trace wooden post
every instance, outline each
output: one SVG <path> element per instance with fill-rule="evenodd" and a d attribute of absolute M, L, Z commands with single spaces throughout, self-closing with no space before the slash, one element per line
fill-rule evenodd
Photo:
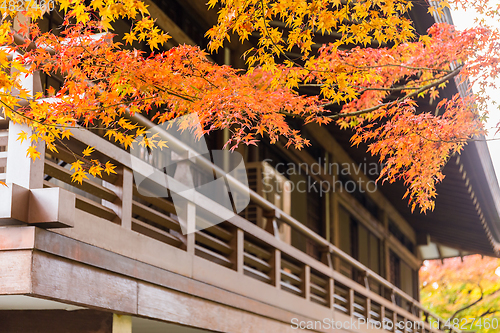
<path fill-rule="evenodd" d="M 194 231 L 196 227 L 196 207 L 194 203 L 190 202 L 186 202 L 186 223 L 188 232 L 186 235 L 186 251 L 191 254 L 195 255 L 195 233 Z"/>
<path fill-rule="evenodd" d="M 384 227 L 385 231 L 385 235 L 383 241 L 382 239 L 383 255 L 382 253 L 383 259 L 383 267 L 382 271 L 383 273 L 383 277 L 387 279 L 388 281 L 390 278 L 390 252 L 387 235 L 389 235 L 388 224 L 389 226 L 389 220 L 387 212 L 384 210 L 382 214 L 382 220 Z"/>
<path fill-rule="evenodd" d="M 278 224 L 276 219 L 276 215 L 274 210 L 270 211 L 265 211 L 264 214 L 263 214 L 266 220 L 265 230 L 273 235 L 278 239 L 280 239 L 279 229 Z"/>
<path fill-rule="evenodd" d="M 371 313 L 371 300 L 368 296 L 366 299 L 365 306 L 365 313 L 367 325 L 369 323 L 371 316 L 370 311 Z"/>
<path fill-rule="evenodd" d="M 236 229 L 233 238 L 230 243 L 230 245 L 233 250 L 230 259 L 234 263 L 234 268 L 238 273 L 243 274 L 244 272 L 244 232 L 240 229 Z"/>
<path fill-rule="evenodd" d="M 270 275 L 272 281 L 271 282 L 276 288 L 280 289 L 281 287 L 281 251 L 276 249 L 275 249 L 270 259 L 270 264 L 272 268 Z"/>
<path fill-rule="evenodd" d="M 112 333 L 132 333 L 132 320 L 131 316 L 113 314 Z"/>
<path fill-rule="evenodd" d="M 332 309 L 334 308 L 335 300 L 335 283 L 333 278 L 329 278 L 328 281 L 328 306 Z"/>
<path fill-rule="evenodd" d="M 321 251 L 321 262 L 328 266 L 331 269 L 333 269 L 333 264 L 331 254 L 328 248 L 326 248 Z"/>
<path fill-rule="evenodd" d="M 178 194 L 171 192 L 175 202 L 176 211 L 179 222 L 181 226 L 181 233 L 176 236 L 180 239 L 183 244 L 181 248 L 185 250 L 189 253 L 193 255 L 195 254 L 196 214 L 196 205 L 193 203 L 180 197 L 176 198 L 174 197 Z"/>
<path fill-rule="evenodd" d="M 397 330 L 397 321 L 398 317 L 396 312 L 394 310 L 393 315 L 393 319 L 392 317 L 393 323 L 393 332 L 396 332 Z"/>
<path fill-rule="evenodd" d="M 367 272 L 363 272 L 363 279 L 365 284 L 365 288 L 369 291 L 370 291 L 369 279 L 368 278 Z"/>
<path fill-rule="evenodd" d="M 380 312 L 380 320 L 383 328 L 384 325 L 385 315 L 385 306 L 381 305 Z"/>
<path fill-rule="evenodd" d="M 41 156 L 33 161 L 25 155 L 27 150 L 31 145 L 30 135 L 34 132 L 25 124 L 15 124 L 10 120 L 9 127 L 8 149 L 6 171 L 6 183 L 15 183 L 28 189 L 43 188 L 44 163 L 45 151 L 45 144 L 41 141 L 37 143 L 37 150 Z M 29 95 L 33 96 L 42 90 L 39 71 L 26 77 L 20 74 L 20 81 L 22 88 L 26 89 Z M 15 30 L 19 29 L 21 23 L 29 23 L 26 16 L 18 14 L 14 19 L 13 25 Z M 28 135 L 28 139 L 21 143 L 18 139 L 19 135 L 23 130 Z M 12 58 L 16 58 L 22 56 L 15 51 Z M 13 74 L 19 70 L 12 68 L 11 71 Z"/>
<path fill-rule="evenodd" d="M 131 218 L 132 218 L 133 185 L 133 174 L 128 168 L 122 167 L 116 184 L 113 184 L 103 181 L 103 187 L 110 189 L 116 194 L 117 198 L 114 202 L 102 201 L 103 205 L 112 209 L 117 214 L 117 221 L 114 221 L 121 224 L 121 226 L 129 230 L 132 228 Z"/>
<path fill-rule="evenodd" d="M 170 192 L 176 207 L 178 217 L 182 233 L 186 235 L 185 244 L 187 252 L 194 255 L 195 251 L 196 214 L 196 205 L 192 202 L 181 197 L 171 190 Z M 191 170 L 191 162 L 187 159 L 190 157 L 188 152 L 178 154 L 172 151 L 172 160 L 177 162 L 175 173 L 173 178 L 182 184 L 188 189 L 194 189 L 194 182 Z"/>
<path fill-rule="evenodd" d="M 333 236 L 332 234 L 331 240 L 334 245 L 338 247 L 340 246 L 340 231 L 339 210 L 339 206 L 338 195 L 334 190 L 331 196 L 332 210 L 331 210 L 333 226 L 332 230 Z M 333 266 L 336 271 L 340 271 L 340 260 L 338 257 L 334 257 Z"/>
<path fill-rule="evenodd" d="M 310 267 L 309 265 L 305 265 L 303 271 L 301 275 L 302 283 L 302 294 L 305 299 L 309 301 L 311 292 L 310 293 L 311 287 L 311 276 Z"/>
<path fill-rule="evenodd" d="M 352 316 L 354 315 L 354 308 L 355 298 L 355 294 L 353 289 L 349 289 L 348 302 L 349 303 L 348 305 L 349 315 Z"/>

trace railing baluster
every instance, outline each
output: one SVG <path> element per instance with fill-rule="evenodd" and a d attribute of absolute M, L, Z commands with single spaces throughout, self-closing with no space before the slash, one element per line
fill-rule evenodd
<path fill-rule="evenodd" d="M 349 288 L 348 303 L 348 312 L 350 316 L 353 316 L 354 314 L 354 310 L 355 298 L 354 289 Z"/>
<path fill-rule="evenodd" d="M 244 272 L 244 231 L 238 228 L 235 231 L 233 238 L 230 243 L 231 248 L 233 249 L 230 259 L 234 264 L 234 268 L 238 273 L 243 274 Z"/>
<path fill-rule="evenodd" d="M 272 283 L 276 288 L 280 289 L 281 287 L 281 251 L 276 249 L 274 249 L 274 251 L 270 259 L 269 265 L 270 264 L 272 268 L 270 275 L 271 279 L 272 279 Z"/>
<path fill-rule="evenodd" d="M 115 184 L 103 181 L 102 186 L 111 190 L 115 193 L 117 197 L 113 203 L 105 200 L 102 201 L 102 205 L 112 209 L 116 213 L 118 221 L 114 222 L 120 223 L 122 227 L 130 230 L 132 227 L 132 212 L 133 190 L 133 176 L 132 171 L 125 167 L 122 167 L 119 173 L 119 176 Z"/>
<path fill-rule="evenodd" d="M 309 265 L 305 265 L 303 269 L 303 271 L 301 275 L 302 283 L 302 289 L 303 297 L 308 301 L 310 300 L 311 290 L 311 276 L 310 267 Z"/>
<path fill-rule="evenodd" d="M 328 306 L 332 309 L 334 308 L 335 300 L 335 282 L 333 278 L 329 278 L 328 281 Z"/>
<path fill-rule="evenodd" d="M 365 310 L 366 322 L 369 323 L 371 316 L 370 312 L 371 310 L 371 299 L 368 297 L 367 296 L 365 303 Z"/>

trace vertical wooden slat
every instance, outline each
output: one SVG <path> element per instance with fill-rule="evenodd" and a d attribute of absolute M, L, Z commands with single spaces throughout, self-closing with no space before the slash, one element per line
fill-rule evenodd
<path fill-rule="evenodd" d="M 184 234 L 185 250 L 189 253 L 194 255 L 195 251 L 195 243 L 196 211 L 196 207 L 194 203 L 185 200 L 182 202 L 176 201 L 177 214 L 181 227 L 182 233 Z"/>
<path fill-rule="evenodd" d="M 371 317 L 370 313 L 371 309 L 371 299 L 368 297 L 367 296 L 365 303 L 365 312 L 366 320 L 367 324 L 369 322 Z"/>
<path fill-rule="evenodd" d="M 339 205 L 338 194 L 335 190 L 331 195 L 332 211 L 331 209 L 333 227 L 331 231 L 333 234 L 331 238 L 333 244 L 338 247 L 340 246 L 340 232 L 339 209 Z M 340 260 L 338 257 L 334 257 L 333 263 L 335 271 L 340 271 Z"/>
<path fill-rule="evenodd" d="M 194 256 L 195 250 L 196 214 L 196 208 L 195 204 L 177 195 L 174 191 L 170 191 L 172 198 L 175 203 L 176 213 L 178 217 L 182 233 L 186 235 L 186 251 Z M 188 188 L 194 188 L 194 179 L 191 170 L 191 164 L 188 150 L 180 154 L 172 151 L 172 160 L 177 162 L 175 173 L 173 178 Z"/>
<path fill-rule="evenodd" d="M 132 226 L 131 220 L 132 216 L 132 211 L 133 189 L 133 175 L 132 171 L 127 168 L 123 168 L 123 172 L 121 181 L 122 193 L 121 202 L 122 200 L 122 208 L 121 225 L 126 229 L 131 230 Z"/>
<path fill-rule="evenodd" d="M 310 267 L 309 265 L 305 265 L 303 271 L 301 275 L 302 283 L 302 293 L 304 298 L 309 301 L 310 300 L 311 288 L 311 276 Z"/>
<path fill-rule="evenodd" d="M 328 306 L 332 309 L 334 308 L 334 304 L 335 298 L 334 299 L 335 293 L 335 282 L 333 278 L 329 278 L 328 281 Z"/>
<path fill-rule="evenodd" d="M 353 316 L 354 312 L 354 301 L 355 303 L 354 291 L 353 289 L 349 289 L 349 296 L 348 303 L 349 301 L 348 307 L 349 305 L 348 311 L 349 309 L 349 315 L 352 316 Z"/>
<path fill-rule="evenodd" d="M 230 243 L 230 245 L 233 250 L 230 259 L 234 264 L 234 268 L 238 273 L 243 274 L 244 270 L 244 232 L 240 229 L 236 229 L 233 238 Z"/>
<path fill-rule="evenodd" d="M 103 187 L 110 189 L 118 196 L 114 202 L 102 201 L 102 205 L 110 208 L 116 213 L 117 217 L 115 222 L 121 224 L 125 228 L 129 230 L 133 227 L 131 222 L 132 216 L 133 186 L 133 176 L 132 171 L 124 167 L 120 170 L 118 179 L 114 185 L 105 181 L 102 182 Z"/>
<path fill-rule="evenodd" d="M 380 307 L 380 319 L 382 326 L 384 325 L 385 315 L 385 308 L 382 304 Z"/>
<path fill-rule="evenodd" d="M 393 319 L 392 317 L 393 323 L 393 332 L 396 332 L 397 330 L 397 322 L 398 316 L 396 312 L 394 310 L 393 315 Z"/>
<path fill-rule="evenodd" d="M 272 284 L 279 289 L 281 288 L 281 251 L 275 249 L 269 263 L 271 265 L 272 269 L 270 275 L 271 281 L 272 279 Z"/>
<path fill-rule="evenodd" d="M 383 237 L 382 244 L 383 252 L 382 257 L 383 261 L 382 270 L 383 274 L 380 274 L 388 280 L 390 279 L 390 250 L 388 242 L 387 236 Z M 389 218 L 388 214 L 386 210 L 382 210 L 382 216 L 381 216 L 385 231 L 386 231 L 386 235 L 390 234 L 389 233 L 388 228 L 389 230 Z"/>

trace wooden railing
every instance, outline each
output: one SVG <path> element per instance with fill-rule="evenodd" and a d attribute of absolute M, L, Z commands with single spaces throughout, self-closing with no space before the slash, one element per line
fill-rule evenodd
<path fill-rule="evenodd" d="M 385 322 L 392 332 L 411 333 L 438 332 L 444 327 L 437 328 L 430 325 L 438 321 L 438 317 L 423 308 L 418 302 L 384 279 L 290 216 L 286 214 L 254 192 L 250 191 L 251 201 L 266 211 L 272 223 L 285 223 L 316 243 L 323 253 L 323 257 L 320 261 L 281 241 L 277 237 L 238 216 L 193 234 L 183 235 L 174 205 L 170 198 L 147 196 L 134 185 L 132 177 L 131 156 L 126 151 L 94 134 L 84 130 L 75 130 L 71 143 L 59 146 L 57 153 L 46 152 L 44 166 L 44 187 L 60 186 L 75 192 L 77 208 L 167 244 L 186 251 L 249 277 L 330 309 L 374 323 Z M 103 175 L 103 179 L 89 178 L 79 184 L 71 181 L 70 164 L 76 159 L 68 148 L 77 150 L 89 145 L 95 148 L 99 158 L 110 160 L 118 166 L 116 175 Z M 361 285 L 332 268 L 333 258 L 339 258 L 353 267 L 363 276 L 365 283 Z M 225 208 L 205 197 L 196 207 L 198 217 L 207 214 L 219 214 Z M 398 330 L 394 322 L 424 322 L 422 328 Z M 169 149 L 180 151 L 190 149 L 167 135 Z M 214 168 L 210 162 L 198 156 L 196 164 Z M 370 286 L 375 284 L 381 286 L 383 292 L 370 290 Z M 396 304 L 396 296 L 406 301 L 403 307 Z M 177 181 L 157 170 L 163 176 L 167 177 L 169 185 Z M 231 183 L 239 186 L 237 180 L 226 176 Z M 0 148 L 4 136 L 0 131 Z M 144 119 L 139 119 L 143 124 L 148 122 Z"/>
<path fill-rule="evenodd" d="M 5 181 L 6 179 L 6 172 L 7 158 L 8 136 L 8 121 L 2 120 L 4 119 L 0 117 L 0 181 Z M 0 111 L 0 115 L 1 117 L 1 113 Z"/>
<path fill-rule="evenodd" d="M 7 158 L 7 150 L 8 132 L 5 130 L 0 130 L 0 181 L 5 181 L 6 177 L 5 168 L 6 170 Z"/>

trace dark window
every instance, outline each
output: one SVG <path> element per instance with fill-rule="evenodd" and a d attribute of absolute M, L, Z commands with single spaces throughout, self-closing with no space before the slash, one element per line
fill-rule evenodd
<path fill-rule="evenodd" d="M 388 228 L 390 233 L 404 246 L 412 253 L 414 253 L 414 245 L 410 239 L 405 235 L 403 233 L 400 229 L 395 222 L 389 219 L 389 224 Z"/>
<path fill-rule="evenodd" d="M 351 216 L 347 210 L 342 207 L 340 207 L 339 215 L 340 249 L 348 254 L 379 275 L 381 271 L 381 245 L 380 240 L 363 225 Z M 361 274 L 354 269 L 352 269 L 352 278 L 360 283 L 364 284 L 363 277 Z"/>
<path fill-rule="evenodd" d="M 360 191 L 358 183 L 350 176 L 346 174 L 343 170 L 339 170 L 338 180 L 340 181 L 343 187 L 342 191 L 348 191 L 375 219 L 379 220 L 379 215 L 380 211 L 376 203 L 365 193 Z M 353 181 L 355 185 L 353 187 Z"/>

